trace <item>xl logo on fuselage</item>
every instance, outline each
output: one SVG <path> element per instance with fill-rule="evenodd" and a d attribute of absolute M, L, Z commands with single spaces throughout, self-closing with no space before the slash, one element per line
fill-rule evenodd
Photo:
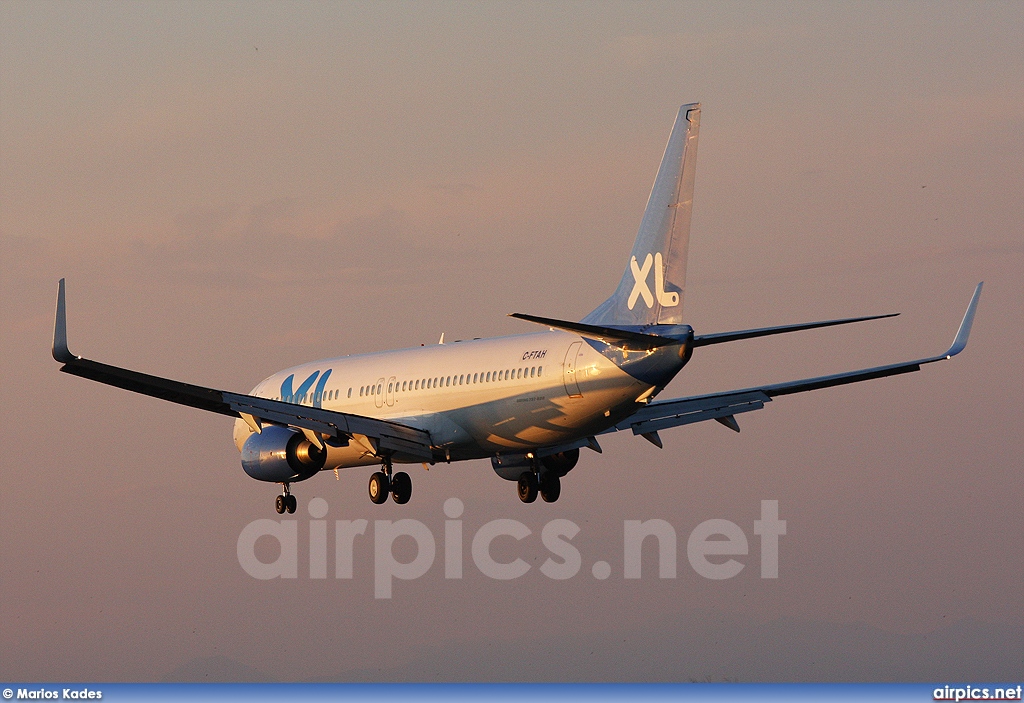
<path fill-rule="evenodd" d="M 320 371 L 315 371 L 307 377 L 297 389 L 293 388 L 294 374 L 289 375 L 283 382 L 281 386 L 281 399 L 286 402 L 303 403 L 308 399 L 314 407 L 321 407 L 324 389 L 333 369 L 328 369 L 321 376 Z M 315 382 L 317 387 L 310 395 L 309 393 Z"/>
<path fill-rule="evenodd" d="M 655 296 L 648 286 L 647 281 L 651 268 L 655 269 L 655 291 L 659 303 L 664 307 L 672 307 L 679 304 L 679 294 L 675 292 L 665 292 L 664 287 L 664 267 L 662 254 L 658 252 L 653 257 L 648 253 L 641 268 L 635 256 L 631 258 L 630 267 L 635 283 L 627 302 L 628 309 L 633 309 L 639 297 L 642 297 L 648 308 L 653 308 Z"/>

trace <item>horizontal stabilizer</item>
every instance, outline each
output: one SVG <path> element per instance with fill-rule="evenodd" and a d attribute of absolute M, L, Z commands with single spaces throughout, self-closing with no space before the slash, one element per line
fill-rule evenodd
<path fill-rule="evenodd" d="M 695 335 L 693 342 L 693 347 L 697 347 L 733 341 L 760 337 L 797 331 L 827 327 L 898 316 L 899 312 L 888 314 L 831 320 L 752 329 L 730 332 L 701 335 Z"/>
<path fill-rule="evenodd" d="M 684 343 L 686 338 L 676 338 L 665 336 L 647 334 L 629 330 L 547 318 L 518 313 L 513 313 L 508 316 L 554 328 L 569 331 L 613 345 L 636 350 L 648 350 L 671 345 Z"/>

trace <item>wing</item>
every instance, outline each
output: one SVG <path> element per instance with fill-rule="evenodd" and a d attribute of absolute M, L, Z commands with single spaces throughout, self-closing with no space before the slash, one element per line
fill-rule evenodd
<path fill-rule="evenodd" d="M 979 282 L 952 344 L 947 351 L 939 355 L 911 361 L 836 374 L 713 394 L 653 402 L 641 408 L 634 414 L 606 431 L 632 430 L 634 434 L 643 436 L 660 447 L 661 441 L 657 434 L 657 430 L 714 419 L 738 432 L 739 427 L 735 420 L 735 414 L 761 409 L 775 397 L 917 371 L 923 365 L 952 358 L 966 347 L 983 284 Z"/>
<path fill-rule="evenodd" d="M 399 423 L 203 387 L 146 374 L 82 358 L 71 353 L 68 348 L 66 318 L 65 279 L 59 281 L 52 354 L 55 360 L 62 363 L 61 371 L 127 390 L 188 406 L 245 420 L 257 433 L 264 424 L 275 424 L 293 427 L 308 433 L 312 442 L 319 444 L 316 434 L 347 440 L 356 435 L 368 437 L 379 451 L 400 452 L 429 461 L 434 460 L 429 432 Z"/>

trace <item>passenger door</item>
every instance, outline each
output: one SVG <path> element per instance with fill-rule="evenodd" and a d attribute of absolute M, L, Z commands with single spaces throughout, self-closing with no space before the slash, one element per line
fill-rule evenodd
<path fill-rule="evenodd" d="M 563 365 L 563 380 L 567 395 L 571 398 L 583 397 L 577 378 L 577 371 L 579 362 L 583 354 L 582 347 L 583 341 L 578 341 L 571 344 L 567 352 Z"/>
<path fill-rule="evenodd" d="M 396 376 L 393 376 L 388 379 L 386 389 L 386 403 L 389 407 L 394 405 L 395 399 L 395 392 L 397 388 Z"/>

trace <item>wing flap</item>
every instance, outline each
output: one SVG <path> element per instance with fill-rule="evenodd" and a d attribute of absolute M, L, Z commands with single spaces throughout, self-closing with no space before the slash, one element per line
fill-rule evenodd
<path fill-rule="evenodd" d="M 730 416 L 763 408 L 765 403 L 771 402 L 771 397 L 756 389 L 654 402 L 649 404 L 627 419 L 619 423 L 610 431 L 631 429 L 634 435 L 642 435 L 673 427 Z"/>

